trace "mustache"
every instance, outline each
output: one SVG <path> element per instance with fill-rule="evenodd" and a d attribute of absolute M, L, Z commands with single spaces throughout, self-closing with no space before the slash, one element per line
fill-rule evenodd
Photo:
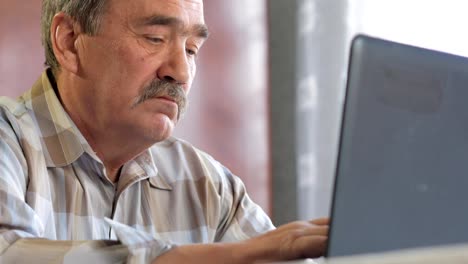
<path fill-rule="evenodd" d="M 177 103 L 178 107 L 178 114 L 177 118 L 178 120 L 182 117 L 186 110 L 188 103 L 187 97 L 182 86 L 181 85 L 164 80 L 155 79 L 143 89 L 139 96 L 135 100 L 132 106 L 133 109 L 140 104 L 152 98 L 164 96 L 169 97 Z"/>

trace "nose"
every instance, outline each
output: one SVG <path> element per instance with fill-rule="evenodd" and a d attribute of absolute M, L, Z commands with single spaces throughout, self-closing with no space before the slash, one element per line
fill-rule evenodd
<path fill-rule="evenodd" d="M 185 47 L 174 47 L 167 53 L 165 61 L 160 65 L 158 70 L 157 75 L 159 79 L 164 80 L 181 85 L 186 85 L 189 83 L 191 76 L 191 66 L 186 54 Z"/>

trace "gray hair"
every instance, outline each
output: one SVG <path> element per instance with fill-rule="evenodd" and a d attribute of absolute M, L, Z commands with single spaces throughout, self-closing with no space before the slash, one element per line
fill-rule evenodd
<path fill-rule="evenodd" d="M 74 19 L 80 26 L 84 33 L 91 35 L 94 35 L 98 33 L 100 25 L 100 21 L 105 10 L 104 10 L 107 0 L 43 0 L 42 5 L 41 32 L 42 44 L 44 47 L 46 60 L 45 64 L 50 67 L 55 72 L 59 70 L 60 66 L 54 54 L 52 46 L 52 42 L 50 37 L 51 33 L 51 24 L 54 17 L 57 13 L 62 12 Z"/>

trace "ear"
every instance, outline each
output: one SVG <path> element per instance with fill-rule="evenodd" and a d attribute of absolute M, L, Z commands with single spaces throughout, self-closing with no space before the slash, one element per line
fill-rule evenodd
<path fill-rule="evenodd" d="M 77 38 L 81 32 L 79 27 L 75 21 L 69 16 L 62 12 L 55 15 L 52 21 L 51 26 L 50 36 L 54 53 L 61 68 L 73 73 L 77 74 L 79 62 L 77 51 L 75 44 Z"/>

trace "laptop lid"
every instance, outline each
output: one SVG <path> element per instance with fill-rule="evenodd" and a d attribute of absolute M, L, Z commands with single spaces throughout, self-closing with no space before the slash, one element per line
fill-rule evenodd
<path fill-rule="evenodd" d="M 331 217 L 331 223 L 327 256 L 332 257 L 456 243 L 468 242 L 468 59 L 457 56 L 364 36 L 357 36 L 353 41 L 349 65 L 347 89 L 342 124 Z"/>

